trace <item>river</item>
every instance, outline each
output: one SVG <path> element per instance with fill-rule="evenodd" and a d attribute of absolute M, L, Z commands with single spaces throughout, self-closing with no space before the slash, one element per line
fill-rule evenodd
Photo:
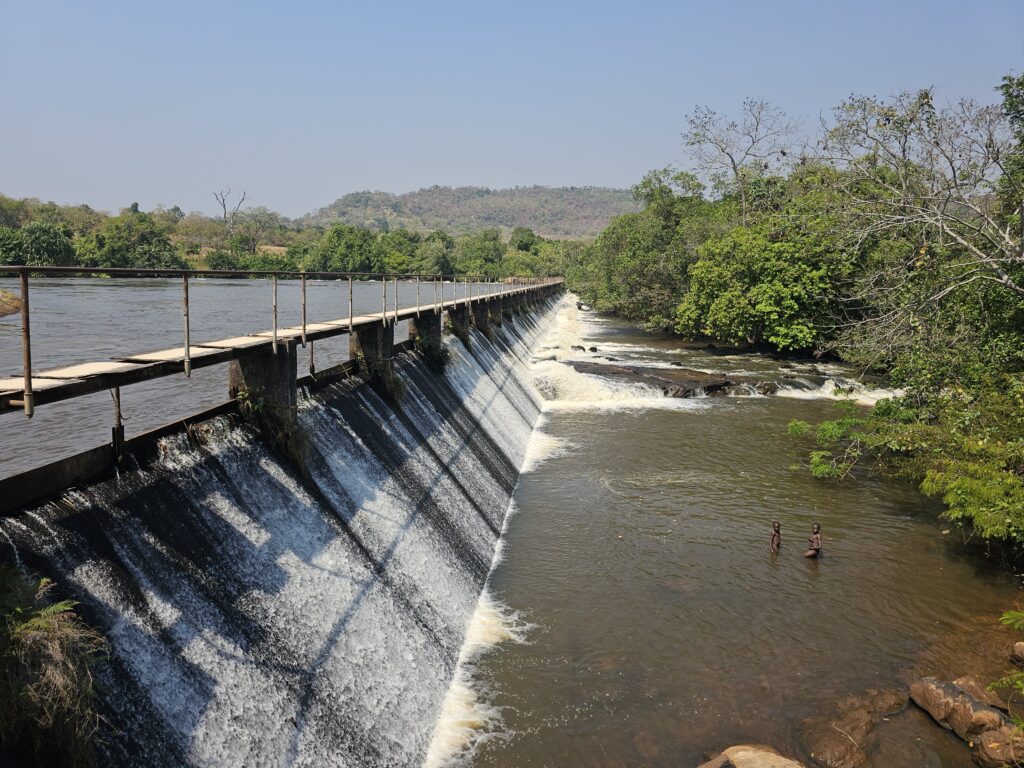
<path fill-rule="evenodd" d="M 869 689 L 905 686 L 911 670 L 956 676 L 964 671 L 944 667 L 971 654 L 971 626 L 995 627 L 1000 612 L 1014 605 L 1019 593 L 1010 577 L 965 552 L 958 536 L 938 519 L 939 506 L 909 485 L 868 475 L 847 483 L 822 482 L 790 467 L 806 455 L 808 445 L 785 434 L 790 419 L 823 420 L 836 413 L 829 393 L 842 368 L 780 363 L 755 355 L 717 355 L 566 305 L 552 334 L 531 363 L 534 382 L 546 396 L 545 413 L 518 486 L 499 561 L 489 579 L 490 592 L 515 612 L 522 642 L 502 642 L 470 664 L 482 724 L 469 736 L 474 745 L 453 762 L 491 768 L 534 766 L 678 766 L 699 764 L 708 750 L 740 743 L 765 743 L 805 760 L 799 730 L 804 719 L 829 716 L 837 700 Z M 668 399 L 643 388 L 574 372 L 564 361 L 609 357 L 624 363 L 668 368 L 673 361 L 704 370 L 773 376 L 801 374 L 777 396 Z M 969 751 L 911 707 L 886 728 L 874 765 L 970 766 Z M 813 522 L 822 525 L 824 556 L 818 561 L 800 557 Z M 783 544 L 778 556 L 768 554 L 771 521 L 781 521 Z"/>

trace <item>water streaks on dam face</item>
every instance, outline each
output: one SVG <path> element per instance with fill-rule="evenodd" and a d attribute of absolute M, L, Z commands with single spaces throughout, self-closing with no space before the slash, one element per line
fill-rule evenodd
<path fill-rule="evenodd" d="M 12 557 L 11 541 L 25 566 L 54 577 L 111 642 L 111 658 L 98 671 L 103 711 L 109 725 L 100 744 L 107 764 L 167 766 L 325 765 L 416 766 L 422 761 L 486 575 L 540 406 L 536 395 L 519 372 L 553 314 L 548 305 L 534 315 L 519 315 L 486 335 L 471 331 L 471 352 L 451 336 L 444 341 L 451 356 L 444 375 L 432 372 L 412 354 L 396 361 L 407 390 L 399 408 L 387 404 L 368 386 L 343 381 L 304 398 L 299 407 L 297 435 L 303 459 L 286 458 L 251 429 L 222 416 L 161 442 L 155 460 L 1 522 L 3 557 Z"/>

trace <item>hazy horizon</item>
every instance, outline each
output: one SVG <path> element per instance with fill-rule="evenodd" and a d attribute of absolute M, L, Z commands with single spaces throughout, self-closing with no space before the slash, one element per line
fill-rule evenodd
<path fill-rule="evenodd" d="M 117 211 L 135 201 L 148 210 L 160 204 L 214 213 L 213 190 L 246 190 L 247 204 L 264 205 L 292 218 L 311 213 L 350 192 L 376 190 L 399 194 L 437 185 L 502 189 L 519 186 L 628 188 L 652 168 L 685 161 L 680 138 L 686 115 L 699 103 L 732 114 L 746 95 L 761 95 L 812 127 L 818 116 L 852 93 L 887 94 L 905 88 L 935 87 L 939 102 L 966 96 L 995 103 L 998 79 L 1024 64 L 1024 6 L 1014 0 L 988 0 L 967 9 L 951 0 L 894 4 L 871 0 L 853 8 L 794 0 L 783 8 L 742 1 L 719 7 L 649 2 L 627 7 L 569 3 L 491 8 L 460 2 L 429 8 L 405 2 L 385 8 L 320 2 L 210 6 L 189 1 L 164 7 L 110 1 L 97 8 L 62 2 L 35 5 L 6 1 L 0 40 L 0 80 L 7 95 L 0 147 L 0 193 Z"/>

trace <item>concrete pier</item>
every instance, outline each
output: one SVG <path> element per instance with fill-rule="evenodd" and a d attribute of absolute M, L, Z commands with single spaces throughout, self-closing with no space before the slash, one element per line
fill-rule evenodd
<path fill-rule="evenodd" d="M 366 375 L 371 385 L 390 398 L 396 394 L 393 365 L 394 322 L 388 321 L 355 330 L 350 337 L 350 358 L 359 361 L 360 371 Z"/>
<path fill-rule="evenodd" d="M 228 389 L 230 398 L 237 401 L 243 415 L 254 417 L 258 421 L 266 421 L 276 426 L 290 426 L 295 424 L 297 411 L 297 345 L 294 340 L 278 342 L 276 352 L 272 349 L 258 354 L 230 361 L 228 368 Z"/>
<path fill-rule="evenodd" d="M 472 303 L 471 308 L 473 321 L 473 325 L 480 331 L 490 338 L 492 334 L 490 323 L 490 315 L 486 299 Z"/>

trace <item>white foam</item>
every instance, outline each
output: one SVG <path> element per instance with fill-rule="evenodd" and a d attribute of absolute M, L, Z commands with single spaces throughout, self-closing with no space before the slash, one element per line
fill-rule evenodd
<path fill-rule="evenodd" d="M 486 692 L 474 678 L 474 661 L 484 652 L 505 641 L 525 642 L 530 626 L 518 618 L 516 614 L 493 597 L 486 586 L 480 596 L 477 607 L 469 624 L 452 683 L 445 696 L 424 763 L 424 768 L 436 768 L 464 763 L 473 753 L 476 747 L 501 721 L 501 711 L 487 700 Z"/>
<path fill-rule="evenodd" d="M 547 460 L 559 456 L 564 455 L 571 449 L 572 445 L 570 441 L 544 433 L 539 429 L 535 429 L 527 446 L 526 454 L 520 469 L 520 475 L 531 472 Z"/>
<path fill-rule="evenodd" d="M 849 401 L 868 406 L 872 406 L 881 400 L 903 396 L 904 391 L 899 389 L 875 388 L 867 388 L 858 382 L 829 379 L 818 387 L 811 389 L 804 389 L 786 386 L 778 389 L 777 396 L 787 398 L 805 400 L 826 399 L 840 401 Z"/>

